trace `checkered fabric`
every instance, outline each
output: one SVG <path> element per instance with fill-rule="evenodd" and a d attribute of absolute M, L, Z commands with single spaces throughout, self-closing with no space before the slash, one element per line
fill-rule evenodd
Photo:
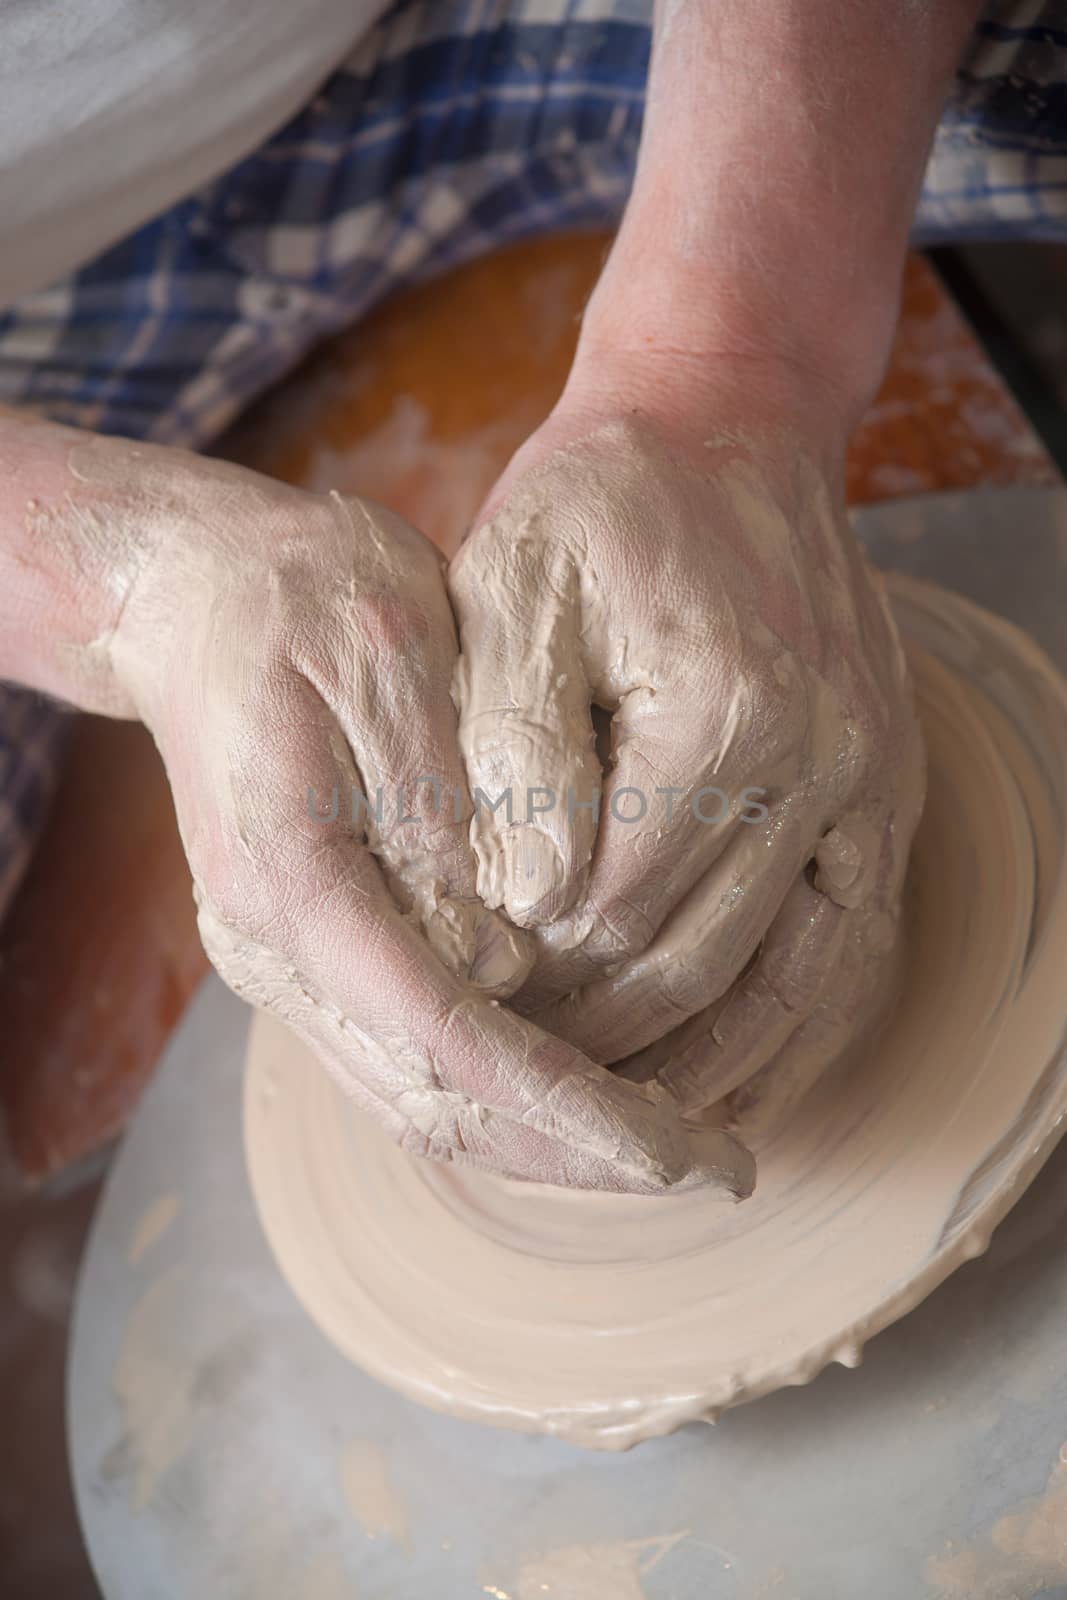
<path fill-rule="evenodd" d="M 941 120 L 916 217 L 916 235 L 919 242 L 944 243 L 1011 238 L 1058 240 L 1067 239 L 1067 3 L 1063 0 L 1014 0 L 990 5 L 959 68 L 954 92 Z"/>
<path fill-rule="evenodd" d="M 389 292 L 521 237 L 545 231 L 616 223 L 629 190 L 639 141 L 650 40 L 650 0 L 399 0 L 307 107 L 256 153 L 68 278 L 0 312 L 0 403 L 20 405 L 80 427 L 192 447 L 203 446 L 322 337 L 361 318 Z M 1000 0 L 979 24 L 937 137 L 916 220 L 916 236 L 925 242 L 982 236 L 1067 237 L 1067 0 Z M 49 786 L 62 716 L 16 689 L 0 687 L 0 844 L 0 912 L 13 876 L 2 863 L 21 861 Z"/>

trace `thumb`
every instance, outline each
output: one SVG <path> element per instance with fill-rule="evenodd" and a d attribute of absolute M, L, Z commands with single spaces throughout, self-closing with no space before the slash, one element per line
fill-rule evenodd
<path fill-rule="evenodd" d="M 484 525 L 458 555 L 450 574 L 449 586 L 460 629 L 461 657 L 454 682 L 460 737 L 474 809 L 470 838 L 478 861 L 478 893 L 488 907 L 503 908 L 517 925 L 531 927 L 554 921 L 572 906 L 583 888 L 596 836 L 601 776 L 591 716 L 591 693 L 582 657 L 580 575 L 568 554 L 546 541 L 536 516 L 516 527 L 497 518 Z"/>

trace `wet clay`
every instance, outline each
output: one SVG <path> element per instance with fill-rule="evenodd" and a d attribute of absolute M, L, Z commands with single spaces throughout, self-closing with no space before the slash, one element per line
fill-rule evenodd
<path fill-rule="evenodd" d="M 284 1274 L 315 1321 L 348 1356 L 378 1378 L 440 1410 L 605 1448 L 621 1448 L 782 1386 L 807 1381 L 831 1361 L 857 1365 L 865 1340 L 918 1303 L 962 1261 L 977 1254 L 1054 1145 L 1067 1104 L 1063 1040 L 1067 1001 L 1067 892 L 1063 856 L 1067 791 L 1067 685 L 1025 636 L 966 602 L 924 585 L 894 578 L 889 587 L 910 662 L 928 754 L 928 796 L 909 867 L 897 1001 L 876 1035 L 859 1036 L 821 1075 L 801 1070 L 802 1094 L 769 1071 L 711 1110 L 756 1154 L 756 1192 L 735 1207 L 702 1189 L 660 1197 L 581 1193 L 517 1182 L 410 1158 L 339 1092 L 308 1051 L 267 1016 L 254 1022 L 244 1091 L 247 1158 L 259 1212 Z"/>

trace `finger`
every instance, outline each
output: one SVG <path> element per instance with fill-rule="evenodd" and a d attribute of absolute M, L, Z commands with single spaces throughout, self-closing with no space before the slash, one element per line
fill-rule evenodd
<path fill-rule="evenodd" d="M 516 989 L 533 962 L 528 940 L 477 898 L 476 865 L 469 838 L 470 801 L 458 740 L 458 720 L 450 694 L 458 646 L 438 553 L 413 527 L 387 509 L 337 497 L 338 513 L 371 570 L 348 592 L 333 596 L 328 626 L 320 608 L 289 645 L 299 668 L 316 688 L 340 727 L 355 767 L 345 796 L 402 909 L 413 912 L 434 948 L 452 970 L 501 998 Z M 402 588 L 385 553 L 375 567 L 375 552 L 399 552 L 406 558 Z"/>
<path fill-rule="evenodd" d="M 745 674 L 716 693 L 712 658 L 681 680 L 660 683 L 654 693 L 636 686 L 624 695 L 612 723 L 615 747 L 601 812 L 600 828 L 583 903 L 569 918 L 543 932 L 538 963 L 519 995 L 523 1010 L 537 1010 L 618 967 L 647 948 L 688 892 L 706 876 L 741 831 L 764 826 L 774 805 L 793 789 L 803 760 L 804 719 L 777 714 L 776 706 L 799 701 L 807 692 L 798 669 L 788 660 L 780 663 L 773 690 L 765 690 L 753 703 Z"/>
<path fill-rule="evenodd" d="M 250 958 L 234 958 L 232 938 L 207 916 L 201 917 L 206 943 L 231 984 L 248 998 L 250 986 L 258 994 L 265 979 L 282 999 L 271 1006 L 317 1054 L 347 1097 L 379 1122 L 392 1139 L 413 1156 L 473 1167 L 510 1177 L 572 1188 L 651 1194 L 664 1192 L 660 1182 L 643 1180 L 612 1159 L 583 1150 L 459 1093 L 426 1084 L 414 1073 L 398 1088 L 395 1061 L 383 1063 L 377 1043 L 303 985 L 295 991 L 285 978 L 284 963 L 270 952 L 257 952 L 254 977 L 248 977 Z M 688 1128 L 693 1156 L 690 1170 L 673 1187 L 672 1193 L 699 1186 L 725 1199 L 746 1197 L 754 1187 L 755 1169 L 748 1153 L 730 1133 L 693 1124 Z M 338 1033 L 343 1035 L 344 1061 L 339 1064 Z"/>
<path fill-rule="evenodd" d="M 479 1148 L 485 1161 L 502 1140 L 512 1161 L 542 1159 L 546 1140 L 554 1147 L 551 1175 L 583 1187 L 597 1185 L 611 1168 L 615 1188 L 651 1193 L 700 1182 L 722 1188 L 722 1148 L 710 1162 L 703 1136 L 693 1137 L 670 1100 L 626 1083 L 453 977 L 391 901 L 376 863 L 343 818 L 326 828 L 308 813 L 299 792 L 306 781 L 327 789 L 337 764 L 337 740 L 324 724 L 321 703 L 311 686 L 293 675 L 273 690 L 261 721 L 249 706 L 218 747 L 229 768 L 230 794 L 244 794 L 253 775 L 259 804 L 239 807 L 228 823 L 230 856 L 214 881 L 200 879 L 201 925 L 206 944 L 224 978 L 254 1004 L 267 1006 L 303 1029 L 338 1077 L 355 1093 L 375 1095 L 421 1137 L 461 1154 L 476 1120 L 485 1127 Z M 745 1189 L 745 1170 L 729 1168 L 736 1193 Z M 264 799 L 264 750 L 273 788 Z M 538 1180 L 546 1174 L 530 1168 L 520 1175 Z M 279 725 L 289 730 L 283 745 L 275 737 Z"/>
<path fill-rule="evenodd" d="M 733 1092 L 730 1102 L 732 1115 L 744 1121 L 746 1135 L 763 1147 L 789 1124 L 806 1095 L 848 1048 L 854 1033 L 854 1021 L 850 1019 L 849 1010 L 837 1007 L 828 996 L 827 1003 L 817 1007 L 786 1040 L 781 1049 L 759 1070 Z"/>
<path fill-rule="evenodd" d="M 649 1152 L 648 1128 L 634 1128 L 633 1086 L 619 1082 L 586 1062 L 529 1061 L 529 1084 L 514 1083 L 500 1096 L 474 1080 L 475 1095 L 456 1088 L 440 1065 L 448 1051 L 438 1052 L 436 1066 L 429 1051 L 414 1049 L 410 1029 L 402 1039 L 391 1029 L 387 1042 L 320 995 L 306 975 L 297 975 L 289 958 L 232 933 L 203 902 L 198 919 L 206 950 L 229 986 L 251 1003 L 273 1011 L 309 1043 L 344 1092 L 380 1123 L 395 1141 L 415 1155 L 470 1165 L 516 1178 L 575 1188 L 653 1194 L 701 1187 L 740 1199 L 753 1192 L 755 1169 L 748 1152 L 731 1134 L 679 1118 L 664 1100 L 641 1099 L 639 1117 L 658 1119 L 659 1153 Z M 477 1041 L 499 1052 L 501 1040 L 493 1037 L 492 1002 L 475 1000 L 470 1018 Z M 546 1045 L 558 1059 L 560 1042 L 538 1039 L 536 1029 L 528 1028 L 523 1053 Z M 669 1172 L 660 1158 L 664 1146 L 672 1147 Z M 532 1104 L 530 1087 L 544 1101 Z"/>
<path fill-rule="evenodd" d="M 763 825 L 740 828 L 720 859 L 666 923 L 649 948 L 613 976 L 600 979 L 536 1014 L 538 1023 L 603 1062 L 617 1061 L 642 1049 L 724 995 L 748 963 L 814 848 L 810 825 L 798 800 L 787 803 Z"/>
<path fill-rule="evenodd" d="M 873 1035 L 893 993 L 894 963 L 859 966 L 845 957 L 826 993 L 774 1056 L 732 1093 L 730 1103 L 733 1116 L 743 1120 L 746 1135 L 763 1147 L 790 1122 L 804 1098 L 826 1073 L 856 1050 L 863 1051 L 865 1038 Z"/>
<path fill-rule="evenodd" d="M 841 921 L 843 932 L 837 970 L 808 1014 L 773 1057 L 733 1092 L 730 1099 L 732 1115 L 743 1119 L 745 1132 L 762 1146 L 790 1121 L 799 1105 L 818 1080 L 837 1063 L 867 1049 L 898 990 L 903 951 L 898 937 L 900 925 L 895 898 L 896 886 L 891 877 L 869 904 L 844 914 Z"/>
<path fill-rule="evenodd" d="M 456 681 L 461 742 L 475 804 L 472 838 L 479 865 L 478 890 L 486 905 L 503 908 L 519 926 L 538 926 L 560 916 L 580 893 L 596 835 L 596 802 L 601 780 L 580 639 L 581 614 L 578 570 L 567 552 L 545 540 L 533 516 L 528 527 L 487 522 L 460 552 L 450 571 L 449 587 L 460 626 L 462 657 Z"/>
<path fill-rule="evenodd" d="M 626 1076 L 640 1082 L 651 1073 L 672 1092 L 685 1112 L 695 1112 L 721 1099 L 753 1076 L 776 1055 L 838 981 L 849 915 L 802 877 L 791 888 L 754 961 L 722 1001 L 692 1019 L 627 1064 Z"/>
<path fill-rule="evenodd" d="M 714 772 L 715 783 L 666 786 L 670 762 L 698 773 L 707 756 L 707 747 L 654 752 L 648 740 L 632 740 L 623 732 L 613 767 L 606 778 L 599 833 L 585 893 L 574 912 L 541 931 L 537 963 L 520 991 L 518 1004 L 531 1013 L 615 970 L 648 947 L 675 906 L 720 857 L 743 822 L 755 821 L 767 810 L 750 789 L 742 797 L 731 772 Z M 634 695 L 617 714 L 625 730 L 632 724 Z"/>

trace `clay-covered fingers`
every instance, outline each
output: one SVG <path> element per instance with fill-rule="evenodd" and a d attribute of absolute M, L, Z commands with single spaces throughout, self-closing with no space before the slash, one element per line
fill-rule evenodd
<path fill-rule="evenodd" d="M 896 991 L 899 951 L 893 950 L 892 919 L 885 914 L 868 919 L 849 911 L 845 915 L 845 934 L 837 967 L 819 997 L 778 1051 L 734 1092 L 731 1103 L 735 1115 L 743 1119 L 746 1137 L 762 1148 L 789 1122 L 805 1097 L 829 1069 L 874 1036 Z"/>
<path fill-rule="evenodd" d="M 461 742 L 475 804 L 472 838 L 479 865 L 478 890 L 486 905 L 503 908 L 519 926 L 537 926 L 561 916 L 580 892 L 596 834 L 596 804 L 602 777 L 595 749 L 590 694 L 582 654 L 580 573 L 566 548 L 547 539 L 539 517 L 532 516 L 528 528 L 505 533 L 491 520 L 474 535 L 453 563 L 448 582 L 461 633 L 462 659 L 456 682 Z"/>
<path fill-rule="evenodd" d="M 197 821 L 176 788 L 197 882 L 202 937 L 221 975 L 251 1003 L 272 1009 L 305 1035 L 335 1077 L 411 1149 L 449 1159 L 471 1159 L 519 1177 L 586 1187 L 605 1186 L 650 1193 L 701 1182 L 739 1195 L 751 1187 L 751 1164 L 728 1138 L 694 1137 L 670 1100 L 619 1082 L 572 1048 L 516 1017 L 447 968 L 411 920 L 395 904 L 380 868 L 350 815 L 314 816 L 305 801 L 309 788 L 322 795 L 346 777 L 347 745 L 317 690 L 290 667 L 279 670 L 269 692 L 239 704 L 215 728 L 221 769 L 229 776 L 228 816 L 215 839 L 196 841 Z"/>
<path fill-rule="evenodd" d="M 316 687 L 344 737 L 337 757 L 352 764 L 342 800 L 379 860 L 401 910 L 412 912 L 447 966 L 490 994 L 510 995 L 528 971 L 533 957 L 525 937 L 478 898 L 476 862 L 469 839 L 471 804 L 458 738 L 457 716 L 451 695 L 458 645 L 438 551 L 397 514 L 362 501 L 335 497 L 342 539 L 350 532 L 360 580 L 316 609 L 294 616 L 288 653 L 301 674 Z"/>
<path fill-rule="evenodd" d="M 313 1048 L 344 1092 L 405 1150 L 426 1159 L 472 1166 L 510 1178 L 626 1194 L 662 1194 L 701 1185 L 729 1198 L 743 1198 L 751 1193 L 756 1171 L 748 1151 L 726 1131 L 692 1126 L 665 1109 L 659 1131 L 636 1125 L 627 1085 L 598 1085 L 581 1081 L 589 1062 L 571 1076 L 566 1063 L 545 1058 L 502 1094 L 479 1082 L 475 1094 L 454 1087 L 447 1074 L 448 1048 L 435 1052 L 435 1066 L 391 1025 L 382 1039 L 335 1004 L 326 1002 L 307 978 L 294 985 L 291 970 L 274 952 L 235 946 L 233 935 L 202 913 L 202 930 L 214 960 L 241 995 L 276 1011 Z M 481 1012 L 490 1002 L 474 1001 L 474 1034 L 510 1067 L 499 1040 L 486 1040 Z M 647 1100 L 640 1105 L 640 1119 L 657 1114 Z M 618 1137 L 610 1127 L 621 1116 L 626 1131 Z M 677 1163 L 679 1142 L 688 1142 L 688 1153 Z M 670 1151 L 669 1169 L 661 1160 Z"/>
<path fill-rule="evenodd" d="M 611 976 L 600 978 L 536 1013 L 536 1021 L 602 1062 L 620 1061 L 663 1036 L 725 994 L 746 966 L 773 921 L 812 850 L 811 822 L 800 805 L 786 804 L 759 824 L 740 827 L 718 860 L 666 921 L 649 947 Z"/>
<path fill-rule="evenodd" d="M 665 646 L 659 684 L 655 689 L 635 685 L 625 692 L 612 720 L 612 753 L 593 860 L 583 898 L 572 914 L 542 932 L 538 963 L 518 999 L 523 1010 L 537 1010 L 612 971 L 647 948 L 672 912 L 746 828 L 763 826 L 769 815 L 766 800 L 792 776 L 793 752 L 765 744 L 758 764 L 751 755 L 745 694 L 740 682 L 718 694 L 712 691 L 707 670 L 675 679 L 671 652 Z"/>
<path fill-rule="evenodd" d="M 590 626 L 574 559 L 539 533 L 505 540 L 490 523 L 465 548 L 451 570 L 450 585 L 461 628 L 462 655 L 457 680 L 461 742 L 476 806 L 471 835 L 479 862 L 478 887 L 486 905 L 502 906 L 519 925 L 542 927 L 542 962 L 522 1007 L 545 1004 L 639 953 L 733 838 L 741 822 L 765 817 L 761 777 L 780 786 L 793 776 L 794 755 L 772 736 L 761 744 L 759 770 L 752 769 L 751 707 L 743 676 L 719 684 L 714 668 L 717 622 L 707 618 L 705 645 L 681 652 L 665 637 L 626 662 L 613 630 Z M 594 694 L 598 707 L 612 706 L 609 772 L 603 773 L 594 740 Z M 621 616 L 617 631 L 624 637 L 631 624 Z"/>
<path fill-rule="evenodd" d="M 814 888 L 806 871 L 793 885 L 748 968 L 723 998 L 626 1063 L 625 1074 L 636 1081 L 654 1079 L 671 1092 L 686 1113 L 697 1113 L 750 1080 L 776 1056 L 821 1003 L 836 995 L 841 981 L 842 959 L 852 915 Z"/>
<path fill-rule="evenodd" d="M 381 897 L 345 900 L 342 893 L 332 904 L 352 944 L 343 954 L 336 938 L 291 938 L 283 950 L 264 946 L 222 923 L 204 900 L 199 919 L 205 946 L 224 978 L 249 1002 L 273 1010 L 309 1042 L 338 1083 L 407 1150 L 429 1158 L 468 1163 L 512 1177 L 572 1187 L 655 1194 L 702 1185 L 740 1199 L 752 1191 L 754 1166 L 745 1148 L 725 1132 L 689 1125 L 670 1100 L 621 1081 L 558 1041 L 454 981 L 405 921 Z"/>

